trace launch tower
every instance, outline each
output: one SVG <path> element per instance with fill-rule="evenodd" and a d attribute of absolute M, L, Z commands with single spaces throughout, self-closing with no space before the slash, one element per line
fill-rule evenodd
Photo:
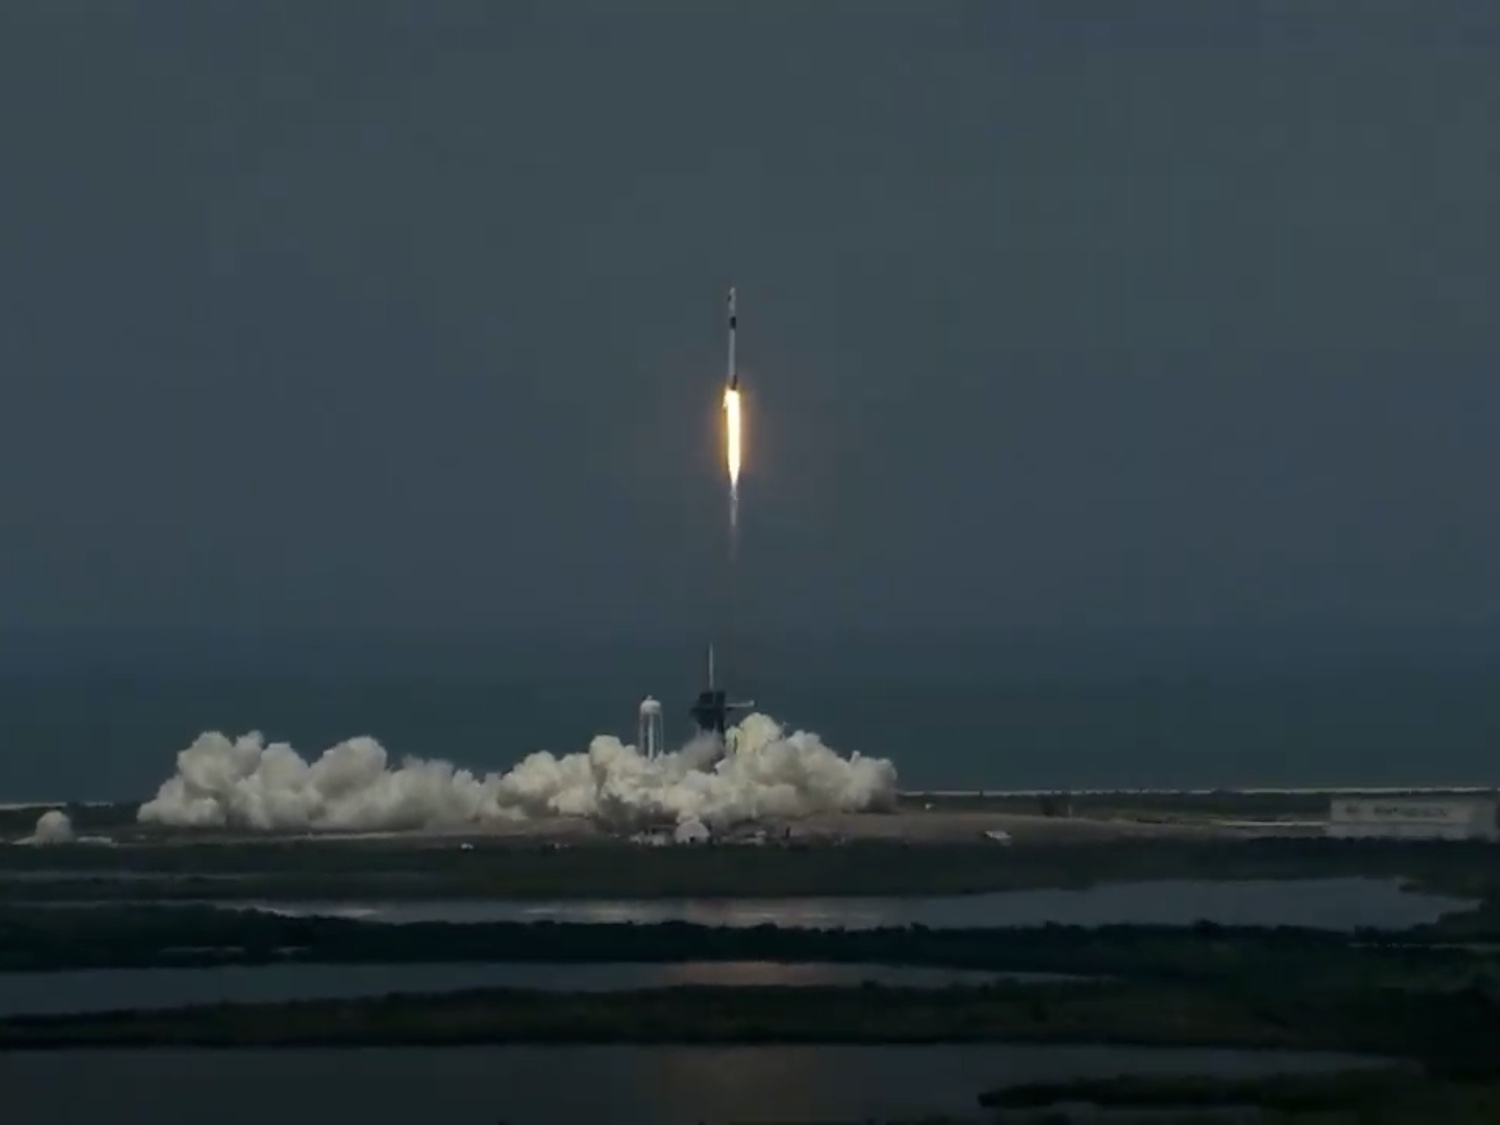
<path fill-rule="evenodd" d="M 723 742 L 730 717 L 736 712 L 749 710 L 755 706 L 754 701 L 729 702 L 725 691 L 717 686 L 715 676 L 714 645 L 708 644 L 706 658 L 706 685 L 689 711 L 702 734 L 714 734 Z"/>
<path fill-rule="evenodd" d="M 662 705 L 655 699 L 649 696 L 640 703 L 637 746 L 637 751 L 648 760 L 653 760 L 664 754 L 663 717 Z"/>

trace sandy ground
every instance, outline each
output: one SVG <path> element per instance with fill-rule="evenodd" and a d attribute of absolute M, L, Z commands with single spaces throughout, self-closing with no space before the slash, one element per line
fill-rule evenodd
<path fill-rule="evenodd" d="M 1241 838 L 1258 833 L 1241 826 L 1203 822 L 1151 822 L 1140 820 L 1079 817 L 1057 818 L 989 811 L 907 809 L 893 813 L 828 814 L 794 821 L 757 826 L 773 838 L 788 834 L 793 841 L 808 843 L 872 840 L 918 844 L 983 842 L 985 832 L 1000 831 L 1009 835 L 1014 845 L 1033 843 L 1098 843 L 1112 840 Z M 555 843 L 561 845 L 625 843 L 622 839 L 585 820 L 559 818 L 542 821 L 504 822 L 440 832 L 339 834 L 302 838 L 380 843 L 403 841 L 414 847 L 452 847 L 467 842 L 483 845 Z M 236 842 L 287 840 L 287 836 L 235 835 Z M 744 836 L 755 829 L 748 828 L 734 835 Z"/>
<path fill-rule="evenodd" d="M 1210 819 L 1201 814 L 1176 816 L 1155 811 L 1132 816 L 1113 813 L 1052 817 L 988 808 L 926 808 L 911 801 L 892 813 L 829 814 L 792 821 L 751 826 L 729 835 L 744 838 L 758 827 L 769 836 L 811 844 L 869 840 L 923 844 L 983 843 L 986 832 L 1004 832 L 1014 845 L 1084 843 L 1140 839 L 1242 839 L 1267 835 L 1321 835 L 1325 826 L 1318 820 L 1274 822 L 1236 818 Z M 256 844 L 300 841 L 411 847 L 526 846 L 624 845 L 624 838 L 576 817 L 530 821 L 502 821 L 447 830 L 395 832 L 321 833 L 192 832 L 128 825 L 108 833 L 122 846 L 158 844 Z"/>
<path fill-rule="evenodd" d="M 1204 823 L 1152 823 L 1124 819 L 1066 818 L 984 811 L 933 811 L 911 810 L 887 815 L 851 814 L 815 817 L 792 826 L 793 836 L 841 835 L 853 839 L 907 840 L 913 843 L 958 842 L 982 839 L 986 831 L 1006 832 L 1015 844 L 1037 843 L 1098 842 L 1113 839 L 1148 838 L 1206 839 L 1238 836 L 1238 832 Z"/>

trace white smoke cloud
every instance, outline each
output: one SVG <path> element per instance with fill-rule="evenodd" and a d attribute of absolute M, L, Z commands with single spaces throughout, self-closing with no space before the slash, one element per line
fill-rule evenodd
<path fill-rule="evenodd" d="M 60 844 L 74 842 L 75 834 L 71 821 L 67 814 L 59 810 L 48 810 L 40 816 L 32 835 L 20 841 L 29 844 Z"/>
<path fill-rule="evenodd" d="M 139 811 L 139 821 L 179 827 L 234 827 L 261 830 L 383 831 L 454 827 L 503 820 L 528 820 L 565 816 L 595 818 L 620 829 L 658 823 L 697 824 L 714 830 L 762 819 L 788 819 L 826 812 L 875 811 L 894 806 L 897 774 L 891 761 L 854 755 L 841 757 L 808 732 L 787 733 L 770 717 L 752 713 L 730 732 L 731 752 L 717 759 L 714 742 L 700 738 L 674 753 L 651 760 L 613 736 L 596 736 L 587 752 L 558 757 L 548 752 L 533 753 L 506 773 L 480 776 L 446 762 L 409 759 L 393 769 L 383 746 L 366 736 L 339 743 L 310 764 L 285 743 L 266 744 L 258 732 L 232 740 L 217 732 L 205 733 L 177 757 L 177 771 Z"/>

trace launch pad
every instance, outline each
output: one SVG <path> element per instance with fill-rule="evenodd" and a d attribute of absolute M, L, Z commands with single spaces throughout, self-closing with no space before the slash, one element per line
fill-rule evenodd
<path fill-rule="evenodd" d="M 730 702 L 726 691 L 716 684 L 714 649 L 709 643 L 706 653 L 706 684 L 689 711 L 700 733 L 715 735 L 723 742 L 732 714 L 747 711 L 755 706 L 754 701 Z"/>

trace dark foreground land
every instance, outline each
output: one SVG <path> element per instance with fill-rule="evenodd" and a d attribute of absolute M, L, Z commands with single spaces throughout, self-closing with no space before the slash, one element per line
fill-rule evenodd
<path fill-rule="evenodd" d="M 977 989 L 919 990 L 878 988 L 682 988 L 606 994 L 549 994 L 512 990 L 263 1005 L 223 1005 L 156 1012 L 129 1012 L 58 1017 L 18 1017 L 0 1021 L 0 1049 L 181 1046 L 248 1047 L 452 1046 L 481 1044 L 720 1043 L 947 1043 L 997 1041 L 1056 1044 L 1124 1044 L 1169 1047 L 1222 1047 L 1345 1051 L 1415 1061 L 1428 1073 L 1459 1082 L 1500 1078 L 1500 1005 L 1481 989 L 1416 994 L 1397 989 L 1345 990 L 1316 988 L 1253 996 L 1238 988 L 1115 982 L 1093 985 L 1000 985 Z"/>
<path fill-rule="evenodd" d="M 309 1045 L 517 1042 L 927 1042 L 986 1040 L 1335 1049 L 1415 1059 L 1444 1073 L 1500 1072 L 1500 957 L 1491 944 L 1446 941 L 1428 931 L 1350 935 L 1299 929 L 1129 927 L 946 931 L 911 928 L 854 932 L 696 927 L 691 925 L 423 924 L 392 926 L 337 919 L 300 919 L 199 908 L 61 910 L 40 908 L 0 912 L 0 968 L 32 971 L 75 967 L 416 961 L 665 962 L 688 959 L 908 964 L 1072 974 L 1080 982 L 932 989 L 682 988 L 618 994 L 495 991 L 423 996 L 0 1021 L 0 1047 L 150 1044 Z"/>
<path fill-rule="evenodd" d="M 834 961 L 1062 972 L 1085 978 L 1069 983 L 1001 983 L 980 988 L 668 988 L 619 994 L 496 990 L 260 1005 L 235 1005 L 0 1020 L 0 1051 L 94 1047 L 327 1047 L 416 1045 L 640 1043 L 908 1043 L 1009 1042 L 1334 1050 L 1392 1060 L 1397 1068 L 1385 1073 L 1241 1082 L 1184 1077 L 997 1090 L 975 1109 L 995 1120 L 1057 1120 L 1058 1107 L 1082 1101 L 1153 1120 L 1493 1122 L 1500 1099 L 1500 954 L 1492 943 L 1450 940 L 1439 926 L 1394 934 L 1216 927 L 1128 927 L 945 931 L 918 928 L 859 931 L 728 929 L 687 925 L 419 924 L 396 926 L 329 918 L 301 919 L 200 907 L 9 908 L 0 909 L 0 969 L 42 970 L 72 967 L 485 960 L 554 962 L 711 960 Z"/>
<path fill-rule="evenodd" d="M 888 840 L 802 846 L 641 848 L 618 843 L 554 846 L 423 844 L 410 841 L 280 841 L 111 847 L 84 845 L 0 848 L 0 901 L 381 900 L 508 898 L 743 898 L 943 895 L 1044 888 L 1080 888 L 1107 882 L 1173 879 L 1290 879 L 1339 876 L 1404 879 L 1422 890 L 1500 901 L 1500 844 L 1361 841 L 1311 837 L 1226 840 L 1165 839 L 1003 846 L 983 841 L 911 845 Z"/>
<path fill-rule="evenodd" d="M 738 928 L 686 924 L 449 923 L 428 922 L 392 925 L 329 917 L 290 917 L 268 913 L 184 907 L 0 908 L 0 971 L 287 964 L 537 962 L 548 963 L 722 961 L 920 965 L 1005 972 L 1034 972 L 1184 982 L 1243 979 L 1257 987 L 1301 979 L 1358 986 L 1381 984 L 1453 989 L 1500 977 L 1500 944 L 1452 940 L 1442 924 L 1397 932 L 1342 933 L 1298 928 L 1134 926 L 945 930 L 906 927 L 845 931 L 766 926 Z"/>
<path fill-rule="evenodd" d="M 982 1093 L 979 1103 L 995 1112 L 995 1120 L 1055 1120 L 1063 1107 L 1085 1106 L 1127 1114 L 1137 1121 L 1154 1112 L 1169 1120 L 1307 1121 L 1377 1123 L 1473 1123 L 1479 1125 L 1500 1120 L 1500 1083 L 1447 1081 L 1402 1067 L 1326 1074 L 1269 1076 L 1236 1080 L 1188 1076 L 1124 1077 L 1103 1080 L 1015 1085 Z"/>
<path fill-rule="evenodd" d="M 1500 1108 L 1500 1021 L 1493 998 L 1472 990 L 1409 996 L 1394 990 L 1360 995 L 1314 989 L 1305 995 L 1248 996 L 1240 991 L 1121 983 L 1104 986 L 999 987 L 925 992 L 881 989 L 670 989 L 621 994 L 559 995 L 504 991 L 258 1006 L 214 1006 L 172 1012 L 0 1020 L 0 1050 L 169 1046 L 310 1048 L 403 1045 L 438 1047 L 479 1044 L 687 1043 L 945 1043 L 986 1041 L 1353 1050 L 1405 1061 L 1331 1075 L 1241 1080 L 1180 1076 L 1005 1087 L 976 1095 L 976 1112 L 988 1120 L 1066 1121 L 1069 1108 L 1092 1106 L 1077 1120 L 1100 1120 L 1099 1110 L 1127 1112 L 1135 1120 L 1493 1123 Z"/>
<path fill-rule="evenodd" d="M 1400 1061 L 1398 1071 L 1244 1084 L 1186 1077 L 992 1092 L 984 1110 L 1002 1120 L 1041 1120 L 1070 1101 L 1194 1119 L 1283 1120 L 1430 1122 L 1500 1121 L 1500 849 L 1488 844 L 1365 842 L 1305 838 L 1139 840 L 1128 845 L 857 842 L 841 846 L 641 849 L 615 844 L 552 847 L 375 840 L 187 843 L 0 849 L 0 971 L 304 963 L 781 961 L 903 964 L 1070 974 L 1081 981 L 929 990 L 881 988 L 677 988 L 625 993 L 495 991 L 0 1020 L 0 1051 L 67 1047 L 445 1045 L 488 1043 L 865 1043 L 997 1041 L 1341 1050 Z M 1162 879 L 1292 879 L 1331 876 L 1391 878 L 1478 904 L 1400 934 L 1213 926 L 841 931 L 653 925 L 370 923 L 334 918 L 296 918 L 191 905 L 184 900 L 795 896 L 952 894 Z"/>

